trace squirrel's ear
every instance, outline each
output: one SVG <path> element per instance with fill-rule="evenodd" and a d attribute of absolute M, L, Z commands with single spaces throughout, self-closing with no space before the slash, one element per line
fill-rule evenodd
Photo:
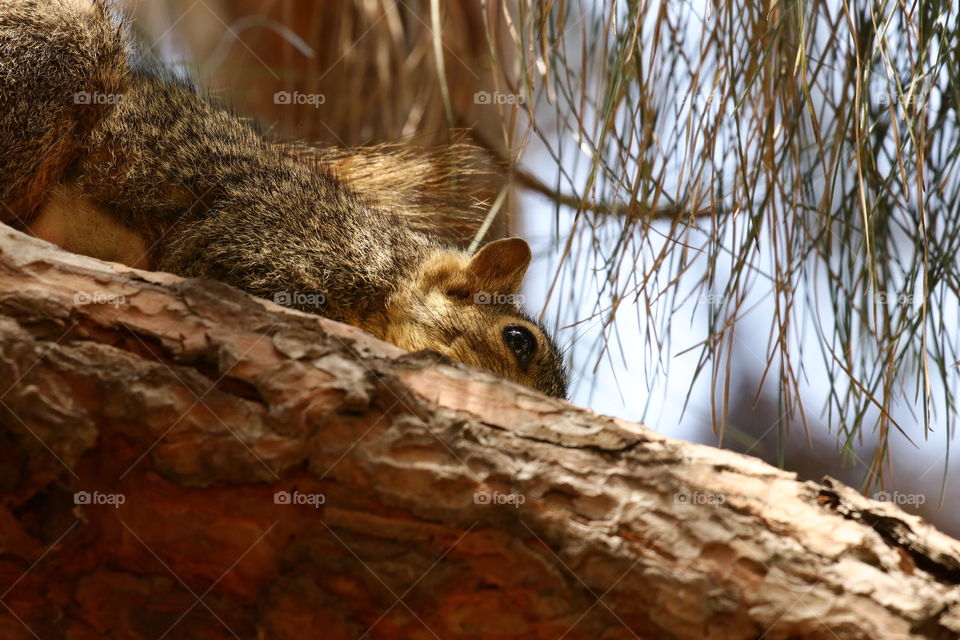
<path fill-rule="evenodd" d="M 514 293 L 519 289 L 531 258 L 531 251 L 527 242 L 520 238 L 507 238 L 488 243 L 473 256 L 464 270 L 474 278 L 479 289 L 494 293 Z"/>

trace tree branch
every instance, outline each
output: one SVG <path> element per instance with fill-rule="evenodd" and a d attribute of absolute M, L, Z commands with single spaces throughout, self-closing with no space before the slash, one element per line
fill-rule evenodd
<path fill-rule="evenodd" d="M 614 204 L 594 201 L 569 194 L 563 193 L 547 185 L 534 175 L 521 167 L 504 153 L 499 146 L 492 144 L 482 131 L 475 128 L 470 130 L 470 134 L 477 142 L 494 160 L 507 169 L 516 181 L 525 188 L 540 194 L 555 202 L 576 211 L 589 211 L 600 214 L 638 220 L 678 220 L 686 218 L 708 217 L 723 213 L 719 206 L 709 206 L 698 209 L 691 209 L 673 205 L 654 207 L 637 203 L 626 204 Z"/>
<path fill-rule="evenodd" d="M 0 230 L 0 613 L 0 637 L 141 638 L 360 638 L 723 638 L 846 639 L 955 638 L 960 631 L 960 544 L 892 505 L 874 502 L 833 481 L 806 484 L 753 458 L 662 437 L 638 425 L 596 414 L 425 352 L 408 354 L 351 328 L 249 297 L 222 284 L 139 271 L 72 255 L 6 228 Z"/>

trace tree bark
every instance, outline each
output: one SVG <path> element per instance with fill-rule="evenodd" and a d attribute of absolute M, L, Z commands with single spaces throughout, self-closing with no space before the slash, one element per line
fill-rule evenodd
<path fill-rule="evenodd" d="M 308 638 L 739 639 L 960 638 L 960 544 L 890 504 L 871 501 L 834 481 L 798 483 L 793 475 L 739 454 L 667 439 L 638 425 L 604 417 L 427 353 L 405 353 L 358 330 L 256 299 L 218 283 L 143 272 L 70 254 L 4 227 L 0 240 L 0 638 Z"/>

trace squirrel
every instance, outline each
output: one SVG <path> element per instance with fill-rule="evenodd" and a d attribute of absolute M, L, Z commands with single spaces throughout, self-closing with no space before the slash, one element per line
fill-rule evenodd
<path fill-rule="evenodd" d="M 415 226 L 389 196 L 383 204 L 363 186 L 377 185 L 375 176 L 350 184 L 349 166 L 359 163 L 375 171 L 378 162 L 352 162 L 342 154 L 309 153 L 268 139 L 255 122 L 241 117 L 152 57 L 108 0 L 4 0 L 0 5 L 0 190 L 0 220 L 75 252 L 139 267 L 219 280 L 260 297 L 288 301 L 290 306 L 353 325 L 409 351 L 431 349 L 458 361 L 479 366 L 556 397 L 565 397 L 567 381 L 561 353 L 544 328 L 513 302 L 532 256 L 528 244 L 518 237 L 492 241 L 471 256 Z"/>

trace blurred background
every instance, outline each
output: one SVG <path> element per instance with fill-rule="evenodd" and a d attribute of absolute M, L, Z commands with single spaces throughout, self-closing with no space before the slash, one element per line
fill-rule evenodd
<path fill-rule="evenodd" d="M 902 4 L 865 1 L 719 2 L 544 0 L 152 0 L 128 3 L 128 9 L 158 55 L 282 139 L 347 148 L 388 142 L 426 149 L 473 145 L 477 151 L 431 156 L 466 202 L 483 202 L 469 216 L 444 221 L 443 234 L 465 247 L 514 233 L 530 240 L 536 257 L 525 286 L 526 306 L 555 330 L 573 372 L 572 400 L 598 412 L 639 421 L 664 434 L 749 453 L 815 481 L 827 474 L 926 517 L 951 535 L 960 536 L 960 484 L 950 447 L 956 426 L 960 292 L 960 181 L 957 176 L 960 55 L 957 9 L 950 1 Z"/>

